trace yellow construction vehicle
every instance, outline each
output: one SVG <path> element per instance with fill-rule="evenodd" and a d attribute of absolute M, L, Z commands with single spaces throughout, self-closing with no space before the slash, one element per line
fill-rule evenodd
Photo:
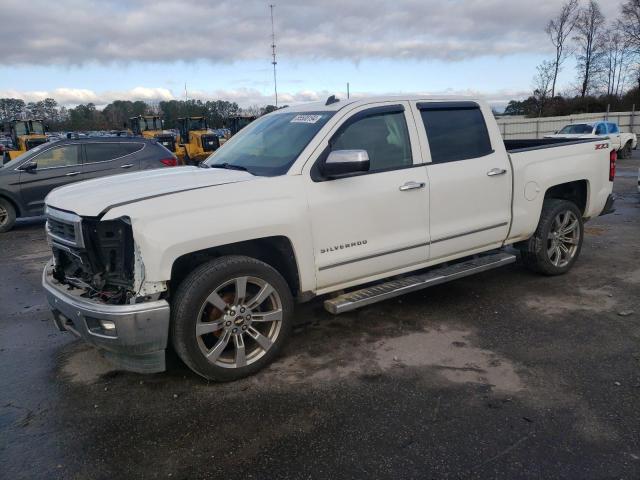
<path fill-rule="evenodd" d="M 257 118 L 256 116 L 252 115 L 239 115 L 233 116 L 228 118 L 229 128 L 232 136 L 239 132 L 243 128 L 249 124 Z"/>
<path fill-rule="evenodd" d="M 176 139 L 173 134 L 164 131 L 161 117 L 157 116 L 137 116 L 129 119 L 129 127 L 134 135 L 140 136 L 151 139 L 155 139 L 173 153 L 176 154 Z"/>
<path fill-rule="evenodd" d="M 14 159 L 31 149 L 46 142 L 47 138 L 45 134 L 45 128 L 41 120 L 13 120 L 8 123 L 8 129 L 13 145 L 13 149 L 4 150 L 5 157 L 3 163 Z"/>
<path fill-rule="evenodd" d="M 207 158 L 212 152 L 219 148 L 220 144 L 218 135 L 209 131 L 207 121 L 205 117 L 187 117 L 183 118 L 178 118 L 179 140 L 176 148 L 176 155 L 181 162 L 188 165 L 196 165 Z"/>

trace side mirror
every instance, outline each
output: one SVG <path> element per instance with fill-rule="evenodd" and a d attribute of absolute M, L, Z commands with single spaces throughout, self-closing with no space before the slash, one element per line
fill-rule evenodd
<path fill-rule="evenodd" d="M 368 154 L 366 150 L 337 150 L 331 152 L 322 166 L 321 170 L 324 176 L 329 178 L 349 174 L 365 172 L 369 171 L 370 165 Z"/>
<path fill-rule="evenodd" d="M 19 167 L 20 170 L 27 172 L 32 172 L 36 170 L 37 168 L 37 162 L 33 161 L 29 161 Z"/>

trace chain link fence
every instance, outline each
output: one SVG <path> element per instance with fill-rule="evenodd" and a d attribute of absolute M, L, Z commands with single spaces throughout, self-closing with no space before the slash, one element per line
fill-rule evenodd
<path fill-rule="evenodd" d="M 631 112 L 619 112 L 584 114 L 579 114 L 567 116 L 534 118 L 514 117 L 500 117 L 496 119 L 504 139 L 538 139 L 542 138 L 546 135 L 552 134 L 559 130 L 568 124 L 574 123 L 602 121 L 617 122 L 622 132 L 631 132 L 640 134 L 640 119 L 635 111 Z"/>

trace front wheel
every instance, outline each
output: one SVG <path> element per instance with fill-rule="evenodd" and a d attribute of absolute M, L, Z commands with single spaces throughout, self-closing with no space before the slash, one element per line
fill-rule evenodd
<path fill-rule="evenodd" d="M 15 209 L 11 203 L 4 199 L 0 198 L 0 233 L 6 232 L 10 230 L 14 227 L 16 219 L 16 213 Z"/>
<path fill-rule="evenodd" d="M 547 275 L 560 275 L 569 271 L 579 256 L 583 242 L 584 228 L 581 212 L 573 202 L 557 199 L 549 199 L 544 202 L 538 226 L 533 236 L 521 246 L 522 259 L 525 265 L 532 270 Z"/>
<path fill-rule="evenodd" d="M 241 256 L 227 256 L 205 263 L 192 272 L 180 285 L 172 303 L 171 336 L 175 350 L 188 367 L 200 375 L 213 381 L 229 381 L 239 379 L 257 372 L 271 362 L 279 353 L 291 331 L 292 323 L 293 300 L 287 283 L 281 275 L 269 265 L 252 258 Z"/>

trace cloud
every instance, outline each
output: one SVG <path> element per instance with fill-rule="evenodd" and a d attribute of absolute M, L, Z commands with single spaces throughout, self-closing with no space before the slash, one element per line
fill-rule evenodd
<path fill-rule="evenodd" d="M 47 0 L 3 0 L 2 15 L 3 19 L 22 19 L 26 21 L 5 21 L 0 30 L 0 44 L 7 46 L 0 51 L 0 65 L 80 65 L 89 63 L 168 62 L 205 60 L 215 62 L 230 62 L 252 59 L 268 59 L 270 52 L 270 25 L 268 3 L 263 0 L 223 0 L 212 2 L 189 0 L 58 0 L 53 4 Z M 460 60 L 488 55 L 504 55 L 549 51 L 549 43 L 544 36 L 543 27 L 559 7 L 559 0 L 536 0 L 535 5 L 523 0 L 349 0 L 318 0 L 312 1 L 280 0 L 275 9 L 278 52 L 281 57 L 292 59 L 332 59 L 358 61 L 371 58 Z M 601 1 L 605 14 L 615 15 L 620 6 L 616 0 Z"/>
<path fill-rule="evenodd" d="M 9 90 L 0 90 L 0 98 L 20 98 L 27 102 L 35 102 L 43 100 L 46 98 L 54 98 L 60 105 L 69 106 L 74 106 L 80 104 L 94 103 L 97 106 L 101 107 L 115 100 L 141 100 L 151 102 L 157 102 L 165 100 L 171 100 L 175 98 L 172 92 L 165 88 L 136 87 L 128 90 L 118 91 L 106 91 L 98 93 L 93 90 L 88 89 L 66 88 L 58 88 L 48 91 L 21 91 L 13 89 Z"/>
<path fill-rule="evenodd" d="M 72 107 L 82 103 L 94 103 L 99 109 L 116 100 L 143 100 L 153 104 L 164 100 L 183 99 L 183 93 L 176 95 L 170 90 L 164 88 L 139 86 L 129 90 L 96 92 L 88 89 L 58 88 L 50 91 L 34 91 L 0 90 L 0 98 L 20 98 L 27 102 L 34 102 L 49 98 L 55 98 L 60 105 Z M 256 89 L 244 88 L 239 89 L 204 91 L 192 91 L 188 92 L 190 99 L 198 99 L 203 101 L 220 99 L 235 102 L 241 107 L 262 106 L 273 103 L 273 96 L 262 92 Z M 493 106 L 500 109 L 504 107 L 509 100 L 523 98 L 529 94 L 525 91 L 509 90 L 501 90 L 493 92 L 485 92 L 474 90 L 457 90 L 450 89 L 442 91 L 425 91 L 413 93 L 438 96 L 447 95 L 467 96 L 486 100 Z M 307 89 L 294 92 L 279 92 L 279 103 L 292 105 L 323 100 L 334 93 L 340 98 L 346 98 L 346 92 L 333 92 L 325 90 L 312 90 Z M 357 92 L 351 92 L 352 98 L 362 98 L 374 95 L 407 95 L 411 93 L 390 91 L 385 93 Z"/>

